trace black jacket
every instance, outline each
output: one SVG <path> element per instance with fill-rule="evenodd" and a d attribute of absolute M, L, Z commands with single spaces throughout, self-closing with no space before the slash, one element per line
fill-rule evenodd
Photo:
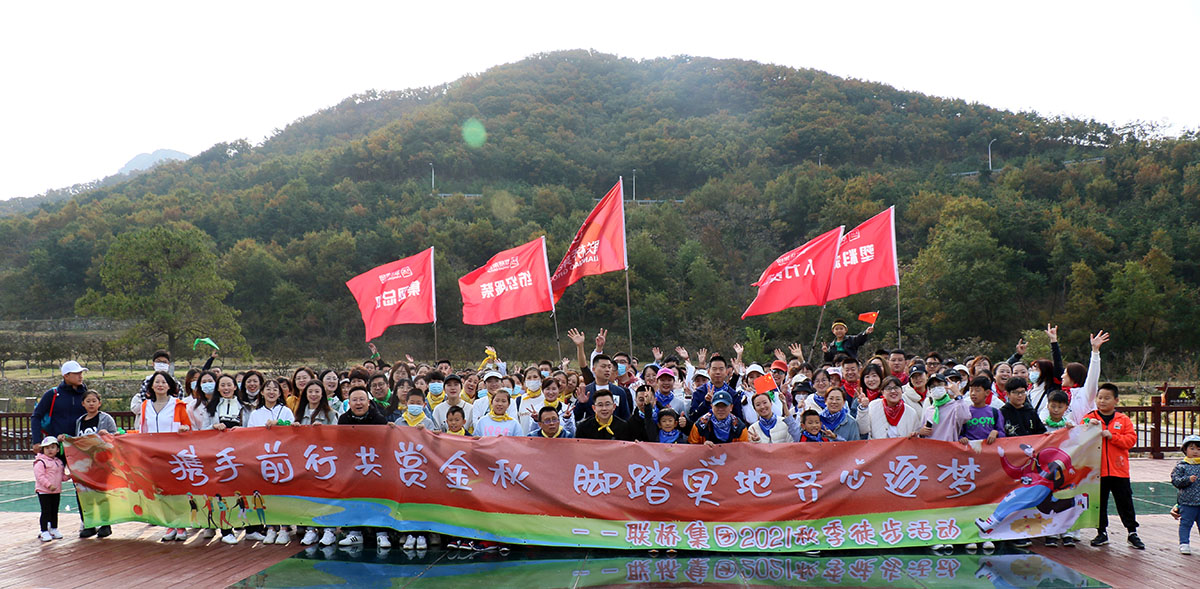
<path fill-rule="evenodd" d="M 1043 434 L 1047 431 L 1036 410 L 1027 404 L 1018 409 L 1007 402 L 1000 410 L 1005 422 L 1005 435 L 1010 437 L 1017 436 Z"/>
<path fill-rule="evenodd" d="M 643 426 L 640 420 L 636 420 L 636 428 L 634 423 L 628 422 L 614 415 L 610 428 L 614 434 L 599 430 L 596 418 L 593 416 L 579 423 L 576 429 L 576 438 L 583 439 L 617 440 L 624 441 L 635 441 L 638 435 L 636 429 Z"/>

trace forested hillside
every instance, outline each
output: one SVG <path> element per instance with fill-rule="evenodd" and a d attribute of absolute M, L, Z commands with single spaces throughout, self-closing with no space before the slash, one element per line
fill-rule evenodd
<path fill-rule="evenodd" d="M 254 356 L 288 357 L 360 351 L 363 327 L 344 281 L 369 268 L 436 245 L 439 333 L 442 352 L 475 357 L 486 342 L 526 357 L 548 356 L 554 347 L 550 317 L 532 316 L 482 328 L 463 326 L 456 280 L 497 251 L 545 234 L 553 268 L 596 199 L 623 174 L 628 185 L 636 167 L 638 198 L 665 201 L 627 207 L 635 340 L 643 357 L 651 345 L 723 345 L 758 329 L 769 347 L 792 341 L 811 342 L 819 310 L 802 308 L 741 322 L 758 274 L 775 256 L 840 223 L 851 227 L 890 205 L 897 205 L 905 347 L 1006 352 L 1024 331 L 1052 321 L 1064 325 L 1066 347 L 1074 358 L 1081 354 L 1089 328 L 1113 331 L 1113 359 L 1125 371 L 1185 361 L 1200 342 L 1200 143 L 1194 135 L 1168 140 L 1148 138 L 1136 128 L 1116 129 L 1091 121 L 1049 119 L 803 70 L 743 61 L 685 57 L 638 61 L 577 50 L 534 56 L 435 88 L 366 93 L 292 123 L 258 146 L 240 140 L 220 144 L 185 162 L 166 163 L 127 181 L 99 187 L 31 213 L 0 218 L 0 313 L 5 320 L 120 313 L 120 305 L 99 303 L 121 266 L 105 255 L 121 233 L 152 226 L 177 231 L 195 244 L 189 259 L 212 257 L 216 275 L 195 274 L 195 289 L 225 302 L 205 314 L 232 308 L 224 334 Z M 624 333 L 624 277 L 618 273 L 585 279 L 568 290 L 558 313 L 561 328 L 611 326 L 618 347 Z M 896 293 L 892 288 L 831 303 L 824 320 L 880 309 L 880 342 L 895 345 Z M 389 329 L 379 348 L 432 355 L 432 330 L 426 325 Z M 488 140 L 478 148 L 463 141 L 462 125 L 472 117 L 485 125 Z M 213 334 L 196 325 L 179 327 L 181 340 Z M 992 140 L 994 172 L 987 172 L 987 144 Z M 438 194 L 430 194 L 431 162 L 436 170 Z"/>

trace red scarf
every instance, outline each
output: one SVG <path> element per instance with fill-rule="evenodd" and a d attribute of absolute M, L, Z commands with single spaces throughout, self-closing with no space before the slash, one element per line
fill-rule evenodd
<path fill-rule="evenodd" d="M 904 413 L 904 404 L 902 400 L 893 407 L 889 406 L 885 400 L 883 404 L 884 412 L 888 423 L 893 426 L 898 426 Z"/>
<path fill-rule="evenodd" d="M 1007 398 L 1006 391 L 999 388 L 999 384 L 994 382 L 992 386 L 992 393 L 998 396 L 1002 401 L 1007 402 Z M 992 394 L 989 394 L 987 401 L 988 404 L 990 404 L 992 400 Z"/>
<path fill-rule="evenodd" d="M 841 383 L 842 388 L 846 391 L 848 398 L 852 398 L 857 397 L 858 393 L 859 384 L 852 382 L 843 380 Z"/>
<path fill-rule="evenodd" d="M 881 390 L 872 390 L 863 385 L 862 387 L 862 391 L 870 401 L 880 398 L 881 394 Z"/>

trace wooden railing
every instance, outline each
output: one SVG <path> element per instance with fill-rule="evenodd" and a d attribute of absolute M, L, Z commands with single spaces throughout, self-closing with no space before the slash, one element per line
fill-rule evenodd
<path fill-rule="evenodd" d="M 1183 439 L 1188 435 L 1200 435 L 1200 426 L 1198 420 L 1200 413 L 1194 406 L 1171 406 L 1163 405 L 1160 397 L 1154 395 L 1149 406 L 1118 407 L 1119 411 L 1128 415 L 1133 422 L 1138 435 L 1138 443 L 1130 451 L 1149 453 L 1152 458 L 1162 459 L 1164 452 L 1177 452 L 1182 450 Z"/>
<path fill-rule="evenodd" d="M 30 428 L 31 413 L 25 412 L 23 413 L 0 413 L 0 459 L 32 458 L 33 454 L 32 447 L 33 443 Z M 114 419 L 118 427 L 126 429 L 132 429 L 134 421 L 134 413 L 126 411 L 109 413 Z"/>

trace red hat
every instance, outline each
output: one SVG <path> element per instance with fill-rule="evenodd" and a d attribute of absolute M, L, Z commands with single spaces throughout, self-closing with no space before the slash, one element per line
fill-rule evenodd
<path fill-rule="evenodd" d="M 788 367 L 786 363 L 780 360 L 775 360 L 770 366 L 771 370 L 778 370 L 782 371 L 786 373 L 788 371 Z"/>

